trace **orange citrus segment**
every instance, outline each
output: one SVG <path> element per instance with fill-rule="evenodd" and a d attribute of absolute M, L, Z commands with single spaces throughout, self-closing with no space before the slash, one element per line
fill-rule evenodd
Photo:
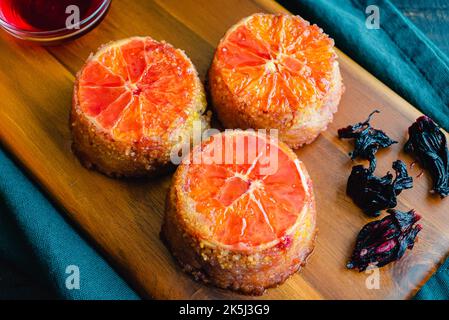
<path fill-rule="evenodd" d="M 141 105 L 139 97 L 133 97 L 130 103 L 124 111 L 120 120 L 117 124 L 112 131 L 115 137 L 119 139 L 129 139 L 137 141 L 141 138 L 142 134 L 142 123 Z"/>
<path fill-rule="evenodd" d="M 294 225 L 304 205 L 306 190 L 300 172 L 298 160 L 284 150 L 273 140 L 269 140 L 263 135 L 241 134 L 231 135 L 217 134 L 192 153 L 183 189 L 194 204 L 194 208 L 207 229 L 212 231 L 212 238 L 222 244 L 229 245 L 242 244 L 254 246 L 270 242 L 284 236 L 288 229 Z M 216 162 L 207 162 L 208 156 L 213 156 Z M 195 162 L 195 157 L 201 157 L 202 163 Z M 228 162 L 223 163 L 225 158 L 228 157 Z"/>
<path fill-rule="evenodd" d="M 85 86 L 81 86 L 79 89 L 79 99 L 82 100 L 87 112 L 86 113 L 91 116 L 96 116 L 99 114 L 120 97 L 126 91 L 124 87 L 119 87 Z"/>
<path fill-rule="evenodd" d="M 96 119 L 99 124 L 103 126 L 103 128 L 108 129 L 112 128 L 116 123 L 118 118 L 124 109 L 128 107 L 131 102 L 132 98 L 132 93 L 126 90 L 122 95 L 109 105 L 100 113 Z"/>
<path fill-rule="evenodd" d="M 80 80 L 79 86 L 93 86 L 112 87 L 123 86 L 124 84 L 123 78 L 119 75 L 115 74 L 110 70 L 103 65 L 96 61 L 93 61 L 86 66 L 83 71 L 83 76 Z"/>
<path fill-rule="evenodd" d="M 229 44 L 227 45 L 235 47 L 230 50 L 230 52 L 235 54 L 238 53 L 244 53 L 251 54 L 261 59 L 271 59 L 271 54 L 269 44 L 259 40 L 258 38 L 253 35 L 249 29 L 243 26 L 238 28 L 235 32 L 230 35 L 228 39 Z"/>
<path fill-rule="evenodd" d="M 122 51 L 120 47 L 109 47 L 98 59 L 100 64 L 107 67 L 112 73 L 122 78 L 123 81 L 129 81 L 129 75 L 127 66 L 126 62 L 123 57 Z"/>
<path fill-rule="evenodd" d="M 132 83 L 136 83 L 140 78 L 144 72 L 147 66 L 146 59 L 145 46 L 145 42 L 140 39 L 134 39 L 123 45 L 121 48 L 122 55 L 128 70 L 129 79 Z"/>
<path fill-rule="evenodd" d="M 277 108 L 294 111 L 320 99 L 329 92 L 335 55 L 333 49 L 333 41 L 325 35 L 319 27 L 310 24 L 298 16 L 282 15 L 275 16 L 271 15 L 258 14 L 250 17 L 228 34 L 220 44 L 216 54 L 218 66 L 222 73 L 223 79 L 232 94 L 239 96 L 248 105 L 265 112 Z"/>
<path fill-rule="evenodd" d="M 94 56 L 90 59 L 79 75 L 78 90 L 78 97 L 80 108 L 84 113 L 92 118 L 92 122 L 108 133 L 116 140 L 129 142 L 148 141 L 154 141 L 153 137 L 159 137 L 167 133 L 170 128 L 182 125 L 188 115 L 186 111 L 188 107 L 194 104 L 195 91 L 197 86 L 196 73 L 190 61 L 183 52 L 164 42 L 158 42 L 150 38 L 132 38 L 113 43 L 104 47 Z"/>

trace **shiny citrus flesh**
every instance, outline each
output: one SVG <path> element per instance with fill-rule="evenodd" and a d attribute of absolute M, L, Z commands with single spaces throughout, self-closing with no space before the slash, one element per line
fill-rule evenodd
<path fill-rule="evenodd" d="M 188 116 L 188 108 L 193 102 L 197 75 L 192 64 L 182 51 L 174 48 L 165 42 L 158 42 L 148 37 L 146 38 L 133 38 L 113 43 L 104 47 L 86 63 L 79 76 L 78 89 L 78 98 L 81 111 L 98 127 L 109 133 L 115 140 L 130 142 L 140 142 L 160 136 L 172 127 L 181 125 Z"/>
<path fill-rule="evenodd" d="M 286 152 L 274 141 L 268 139 L 264 136 L 252 134 L 231 135 L 220 134 L 193 151 L 183 187 L 184 191 L 194 204 L 194 208 L 202 227 L 208 231 L 210 240 L 226 245 L 237 245 L 256 246 L 269 243 L 284 236 L 298 219 L 304 205 L 308 187 L 303 182 L 305 178 L 301 170 L 299 161 L 291 151 Z M 203 159 L 202 163 L 198 163 L 198 159 Z M 212 154 L 214 161 L 206 159 L 211 159 Z"/>
<path fill-rule="evenodd" d="M 221 70 L 222 79 L 233 95 L 244 102 L 248 108 L 252 108 L 260 112 L 277 114 L 286 112 L 291 113 L 303 108 L 323 98 L 330 91 L 335 54 L 333 50 L 333 42 L 317 25 L 311 25 L 299 16 L 285 15 L 256 14 L 244 20 L 228 33 L 217 48 L 216 57 L 217 68 Z"/>

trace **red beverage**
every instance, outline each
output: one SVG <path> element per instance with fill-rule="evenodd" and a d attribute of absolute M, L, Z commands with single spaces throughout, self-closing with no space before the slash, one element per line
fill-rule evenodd
<path fill-rule="evenodd" d="M 33 40 L 41 40 L 44 36 L 53 39 L 58 39 L 65 38 L 73 34 L 81 33 L 99 21 L 109 6 L 111 0 L 0 0 L 0 24 L 4 29 L 18 37 Z M 79 27 L 74 29 L 73 24 L 74 11 L 79 19 Z"/>

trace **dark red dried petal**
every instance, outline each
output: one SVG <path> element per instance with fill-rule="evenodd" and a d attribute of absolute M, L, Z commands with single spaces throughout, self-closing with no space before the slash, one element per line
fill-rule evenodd
<path fill-rule="evenodd" d="M 377 267 L 381 267 L 402 257 L 407 249 L 412 249 L 417 235 L 422 228 L 417 222 L 421 217 L 413 210 L 406 212 L 391 209 L 386 211 L 390 214 L 382 219 L 368 223 L 362 229 L 357 237 L 355 248 L 351 258 L 347 265 L 348 269 L 357 269 L 362 272 L 370 265 L 374 265 Z"/>
<path fill-rule="evenodd" d="M 393 163 L 393 168 L 396 173 L 396 177 L 393 181 L 393 175 L 388 172 L 385 176 L 381 177 L 374 176 L 373 172 L 369 169 L 365 168 L 361 165 L 354 166 L 347 182 L 347 195 L 352 198 L 355 204 L 363 210 L 368 215 L 372 217 L 376 217 L 380 215 L 380 210 L 397 207 L 397 197 L 403 189 L 408 189 L 413 187 L 413 179 L 408 175 L 405 164 L 402 161 L 398 160 Z"/>
<path fill-rule="evenodd" d="M 437 193 L 443 198 L 449 195 L 449 153 L 446 138 L 444 134 L 436 124 L 427 116 L 422 116 L 415 121 L 408 129 L 409 134 L 409 138 L 404 147 L 405 152 L 414 155 L 421 165 L 428 170 L 433 180 L 433 192 Z"/>
<path fill-rule="evenodd" d="M 339 138 L 355 139 L 354 150 L 349 153 L 351 159 L 360 158 L 370 160 L 370 170 L 374 172 L 376 165 L 375 153 L 381 148 L 385 148 L 397 142 L 389 138 L 383 131 L 372 128 L 369 123 L 374 113 L 379 113 L 379 110 L 374 110 L 365 121 L 339 129 L 338 134 Z"/>

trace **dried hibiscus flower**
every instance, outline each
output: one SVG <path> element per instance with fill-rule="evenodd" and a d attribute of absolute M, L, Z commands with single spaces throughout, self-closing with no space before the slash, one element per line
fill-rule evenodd
<path fill-rule="evenodd" d="M 433 180 L 433 188 L 432 192 L 437 193 L 443 198 L 449 194 L 449 153 L 445 135 L 433 121 L 428 116 L 421 116 L 408 129 L 409 135 L 409 139 L 406 143 L 404 148 L 405 152 L 413 154 L 422 166 L 430 172 Z"/>
<path fill-rule="evenodd" d="M 417 235 L 422 228 L 419 224 L 414 224 L 422 218 L 413 210 L 407 212 L 403 212 L 396 210 L 390 209 L 386 211 L 390 214 L 383 219 L 367 223 L 358 234 L 354 251 L 350 260 L 347 264 L 347 268 L 363 271 L 370 265 L 374 265 L 377 267 L 381 267 L 402 257 L 407 249 L 412 249 Z"/>
<path fill-rule="evenodd" d="M 347 182 L 347 195 L 353 199 L 354 203 L 362 209 L 368 216 L 376 217 L 380 215 L 380 210 L 390 208 L 394 208 L 397 204 L 396 196 L 400 194 L 402 190 L 412 188 L 413 184 L 413 179 L 408 175 L 405 163 L 397 159 L 392 166 L 396 173 L 394 181 L 393 176 L 389 171 L 384 177 L 376 177 L 371 170 L 365 168 L 361 165 L 354 166 Z"/>
<path fill-rule="evenodd" d="M 374 113 L 380 113 L 380 111 L 374 110 L 363 123 L 361 122 L 354 125 L 350 125 L 345 128 L 338 129 L 338 138 L 355 139 L 354 150 L 348 154 L 353 159 L 359 157 L 370 161 L 370 167 L 373 172 L 376 166 L 375 153 L 381 148 L 385 148 L 397 142 L 389 138 L 383 131 L 372 128 L 369 122 Z"/>

